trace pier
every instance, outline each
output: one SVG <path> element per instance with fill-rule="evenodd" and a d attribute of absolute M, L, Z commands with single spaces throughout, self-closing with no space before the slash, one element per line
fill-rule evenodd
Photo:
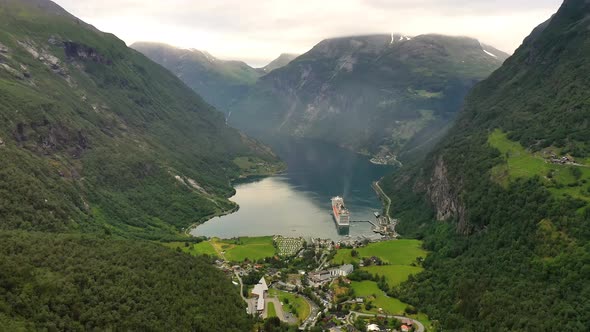
<path fill-rule="evenodd" d="M 373 227 L 377 227 L 377 226 L 374 222 L 367 220 L 354 220 L 349 222 L 354 223 L 366 222 L 370 223 Z"/>

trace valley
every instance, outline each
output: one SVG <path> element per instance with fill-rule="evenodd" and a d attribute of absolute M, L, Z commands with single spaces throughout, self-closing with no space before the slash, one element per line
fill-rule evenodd
<path fill-rule="evenodd" d="M 231 332 L 344 331 L 585 331 L 590 324 L 590 39 L 590 0 L 564 0 L 554 16 L 543 11 L 547 3 L 504 3 L 436 4 L 353 2 L 330 9 L 328 3 L 253 3 L 199 2 L 141 3 L 57 0 L 79 18 L 51 0 L 0 0 L 0 331 L 227 331 Z M 511 55 L 486 43 L 487 37 L 503 46 L 541 16 L 546 17 Z M 416 34 L 388 32 L 393 26 Z M 447 36 L 429 31 L 462 32 Z"/>

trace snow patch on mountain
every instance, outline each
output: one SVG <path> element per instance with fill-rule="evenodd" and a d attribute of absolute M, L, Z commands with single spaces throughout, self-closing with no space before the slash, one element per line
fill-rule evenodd
<path fill-rule="evenodd" d="M 492 53 L 487 51 L 488 50 L 483 49 L 484 52 L 489 55 L 495 58 L 497 58 L 497 57 L 496 55 Z"/>

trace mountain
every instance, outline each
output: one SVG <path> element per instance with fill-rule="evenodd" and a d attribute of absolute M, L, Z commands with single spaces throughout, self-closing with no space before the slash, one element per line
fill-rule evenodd
<path fill-rule="evenodd" d="M 246 93 L 249 87 L 255 83 L 262 73 L 240 61 L 229 61 L 217 59 L 208 53 L 193 49 L 182 49 L 159 43 L 139 42 L 131 45 L 131 47 L 142 53 L 155 62 L 167 68 L 207 101 L 220 110 L 226 112 L 231 104 Z"/>
<path fill-rule="evenodd" d="M 172 234 L 210 215 L 232 208 L 234 204 L 225 199 L 234 192 L 229 183 L 230 178 L 239 176 L 242 172 L 234 160 L 241 157 L 250 157 L 271 164 L 277 160 L 269 150 L 226 125 L 224 115 L 212 108 L 171 73 L 125 45 L 113 35 L 103 33 L 81 22 L 49 1 L 27 1 L 3 0 L 0 27 L 0 135 L 1 193 L 2 203 L 0 228 L 51 231 L 65 231 L 75 229 L 100 229 L 122 235 L 157 238 Z"/>
<path fill-rule="evenodd" d="M 476 86 L 469 95 L 455 125 L 425 160 L 381 181 L 382 185 L 391 197 L 393 213 L 399 220 L 400 233 L 424 238 L 425 248 L 432 252 L 424 263 L 425 271 L 400 287 L 396 295 L 420 308 L 439 321 L 444 331 L 548 331 L 556 328 L 567 331 L 585 331 L 590 325 L 590 268 L 590 129 L 587 122 L 590 117 L 590 61 L 590 0 L 566 0 L 554 16 L 534 30 L 512 57 L 488 78 Z"/>
<path fill-rule="evenodd" d="M 253 320 L 246 314 L 236 289 L 225 275 L 213 267 L 209 259 L 173 251 L 159 243 L 173 240 L 191 243 L 199 241 L 184 234 L 185 227 L 237 207 L 226 198 L 234 193 L 230 180 L 241 176 L 275 171 L 282 166 L 269 149 L 226 125 L 224 114 L 217 111 L 167 70 L 126 45 L 113 35 L 101 32 L 71 15 L 53 2 L 46 0 L 0 0 L 0 324 L 2 330 L 19 331 L 145 330 L 200 331 L 247 331 L 253 328 Z"/>
<path fill-rule="evenodd" d="M 365 153 L 378 156 L 380 161 L 389 160 L 400 154 L 407 154 L 429 148 L 445 130 L 461 106 L 463 98 L 471 87 L 500 66 L 507 55 L 472 38 L 435 35 L 424 35 L 412 37 L 397 35 L 371 35 L 330 39 L 323 41 L 282 68 L 276 69 L 259 79 L 247 95 L 230 108 L 231 112 L 230 123 L 254 135 L 265 136 L 275 134 L 297 136 L 319 139 Z"/>
<path fill-rule="evenodd" d="M 269 73 L 274 70 L 285 66 L 299 56 L 298 54 L 294 54 L 284 53 L 279 56 L 279 57 L 272 61 L 267 65 L 258 69 L 264 74 L 265 74 Z"/>

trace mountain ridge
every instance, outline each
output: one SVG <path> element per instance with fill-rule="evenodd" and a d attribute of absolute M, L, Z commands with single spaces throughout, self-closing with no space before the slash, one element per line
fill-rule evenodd
<path fill-rule="evenodd" d="M 275 69 L 282 67 L 292 60 L 293 55 L 284 53 L 263 68 L 254 68 L 242 61 L 236 60 L 222 60 L 215 57 L 206 51 L 194 49 L 183 49 L 163 43 L 149 42 L 138 42 L 129 46 L 139 51 L 155 62 L 163 66 L 172 72 L 208 102 L 227 114 L 231 105 L 241 98 L 260 77 Z"/>
<path fill-rule="evenodd" d="M 325 39 L 284 67 L 275 70 L 259 79 L 246 96 L 230 107 L 232 114 L 229 123 L 254 135 L 265 136 L 277 134 L 321 139 L 390 161 L 407 150 L 428 149 L 431 144 L 426 138 L 440 135 L 452 119 L 453 115 L 460 107 L 462 97 L 475 82 L 485 77 L 500 65 L 507 55 L 496 49 L 486 46 L 471 38 L 436 35 L 424 35 L 409 37 L 398 34 L 377 34 Z"/>

